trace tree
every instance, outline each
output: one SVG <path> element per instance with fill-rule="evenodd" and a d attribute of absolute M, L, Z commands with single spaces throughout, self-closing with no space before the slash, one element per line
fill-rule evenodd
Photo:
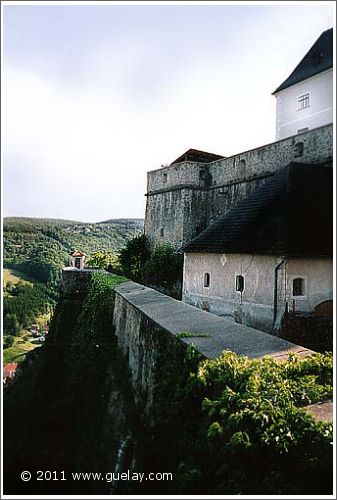
<path fill-rule="evenodd" d="M 167 284 L 172 285 L 179 281 L 182 281 L 183 265 L 183 254 L 176 250 L 174 246 L 168 243 L 167 243 L 157 245 L 150 259 L 146 263 L 144 271 L 145 278 L 147 283 L 157 285 L 163 285 Z"/>
<path fill-rule="evenodd" d="M 151 256 L 149 243 L 147 238 L 144 233 L 139 233 L 129 240 L 124 248 L 120 252 L 119 257 L 119 261 L 122 273 L 131 279 L 140 282 L 144 282 L 144 269 L 145 265 Z"/>
<path fill-rule="evenodd" d="M 8 314 L 4 317 L 3 324 L 4 332 L 5 332 L 11 335 L 18 336 L 20 333 L 21 328 L 18 320 L 15 314 Z"/>
<path fill-rule="evenodd" d="M 13 346 L 15 340 L 13 335 L 8 335 L 4 337 L 3 342 L 3 349 L 6 349 Z"/>
<path fill-rule="evenodd" d="M 98 251 L 93 253 L 86 262 L 87 267 L 101 269 L 110 269 L 118 271 L 119 265 L 118 257 L 110 251 L 104 252 Z"/>

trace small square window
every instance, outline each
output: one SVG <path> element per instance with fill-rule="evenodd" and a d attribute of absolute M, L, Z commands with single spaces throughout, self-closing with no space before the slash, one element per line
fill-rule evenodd
<path fill-rule="evenodd" d="M 307 94 L 302 95 L 297 98 L 297 110 L 301 110 L 310 106 L 310 98 L 309 93 L 305 93 Z"/>
<path fill-rule="evenodd" d="M 204 287 L 207 287 L 207 289 L 210 285 L 210 275 L 209 273 L 205 273 L 204 276 Z"/>

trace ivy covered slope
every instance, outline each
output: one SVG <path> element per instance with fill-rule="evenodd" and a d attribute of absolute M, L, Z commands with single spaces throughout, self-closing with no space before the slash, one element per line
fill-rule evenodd
<path fill-rule="evenodd" d="M 251 360 L 226 351 L 216 360 L 203 360 L 195 348 L 182 342 L 185 333 L 172 339 L 158 330 L 155 393 L 150 423 L 144 416 L 141 398 L 135 396 L 128 370 L 128 361 L 119 351 L 111 326 L 114 309 L 114 287 L 126 278 L 109 274 L 94 273 L 86 295 L 75 298 L 62 298 L 58 303 L 52 322 L 49 336 L 38 354 L 34 366 L 24 362 L 22 376 L 5 391 L 4 430 L 5 481 L 6 493 L 30 493 L 107 494 L 110 486 L 103 482 L 32 482 L 25 484 L 18 480 L 19 471 L 41 469 L 41 462 L 47 470 L 111 472 L 114 468 L 120 443 L 127 437 L 131 442 L 129 461 L 124 468 L 136 467 L 139 472 L 173 472 L 173 481 L 120 484 L 122 493 L 163 494 L 329 494 L 332 490 L 332 425 L 327 423 L 317 423 L 303 408 L 306 404 L 332 398 L 332 354 L 316 354 L 303 360 L 292 354 L 286 362 L 271 359 Z"/>
<path fill-rule="evenodd" d="M 113 290 L 116 285 L 126 280 L 122 277 L 105 274 L 95 274 L 86 295 L 75 299 L 60 297 L 50 327 L 50 332 L 44 344 L 33 357 L 21 364 L 22 375 L 4 391 L 4 488 L 6 492 L 18 494 L 36 494 L 107 493 L 107 484 L 103 482 L 77 481 L 32 481 L 24 484 L 20 479 L 20 470 L 40 470 L 43 463 L 43 470 L 64 471 L 96 471 L 107 472 L 113 470 L 121 438 L 128 430 L 132 405 L 124 403 L 127 392 L 128 375 L 118 355 L 111 327 L 114 297 Z M 122 395 L 118 384 L 123 385 L 124 391 Z"/>

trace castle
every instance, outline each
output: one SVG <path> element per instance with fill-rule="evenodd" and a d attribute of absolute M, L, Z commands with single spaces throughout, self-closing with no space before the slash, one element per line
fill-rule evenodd
<path fill-rule="evenodd" d="M 320 199 L 327 202 L 323 216 L 328 219 L 331 211 L 332 180 L 326 177 L 315 186 L 315 176 L 323 169 L 331 170 L 333 154 L 333 126 L 332 28 L 322 34 L 291 74 L 274 92 L 277 99 L 276 142 L 229 157 L 225 157 L 191 149 L 168 166 L 148 173 L 145 232 L 152 246 L 161 243 L 169 242 L 185 251 L 183 294 L 184 301 L 218 314 L 231 317 L 237 321 L 267 331 L 273 331 L 291 304 L 294 309 L 304 312 L 314 311 L 321 303 L 332 303 L 332 240 L 324 238 L 324 248 L 314 250 L 313 240 L 321 239 L 323 228 L 331 236 L 332 230 L 327 220 L 316 220 L 311 240 L 305 235 L 307 247 L 276 241 L 261 245 L 247 244 L 243 246 L 238 238 L 235 245 L 232 240 L 223 237 L 223 231 L 242 231 L 243 227 L 233 226 L 233 221 L 242 219 L 244 213 L 258 203 L 266 215 L 273 207 L 263 200 L 264 194 L 274 189 L 280 195 L 277 218 L 268 221 L 269 226 L 278 225 L 280 219 L 286 224 L 281 207 L 282 190 L 292 190 L 294 185 L 302 202 L 302 211 L 293 201 L 288 201 L 287 218 L 291 209 L 300 212 L 302 219 L 296 218 L 298 227 L 311 224 L 310 219 L 305 219 L 305 207 L 310 208 L 310 217 L 319 210 Z M 251 221 L 259 230 L 260 216 Z M 268 231 L 265 226 L 261 233 L 268 241 Z M 251 276 L 245 275 L 245 270 L 255 268 Z M 274 178 L 282 178 L 276 188 Z M 295 184 L 288 180 L 296 178 Z M 306 196 L 300 195 L 306 189 Z M 249 226 L 248 218 L 245 227 Z"/>

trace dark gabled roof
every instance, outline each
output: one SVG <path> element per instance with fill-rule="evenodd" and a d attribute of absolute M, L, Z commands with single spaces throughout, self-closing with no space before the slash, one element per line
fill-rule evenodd
<path fill-rule="evenodd" d="M 185 252 L 212 253 L 244 253 L 298 256 L 332 256 L 332 169 L 330 164 L 313 165 L 297 163 L 292 163 L 278 172 L 250 195 L 233 207 L 221 218 L 207 228 L 184 247 Z"/>
<path fill-rule="evenodd" d="M 203 163 L 208 163 L 224 158 L 224 156 L 222 156 L 194 149 L 190 149 L 187 151 L 181 156 L 171 163 L 171 165 L 183 162 L 185 161 Z"/>
<path fill-rule="evenodd" d="M 313 76 L 326 70 L 333 67 L 333 28 L 323 32 L 305 56 L 290 75 L 273 93 L 274 94 L 291 86 Z"/>

